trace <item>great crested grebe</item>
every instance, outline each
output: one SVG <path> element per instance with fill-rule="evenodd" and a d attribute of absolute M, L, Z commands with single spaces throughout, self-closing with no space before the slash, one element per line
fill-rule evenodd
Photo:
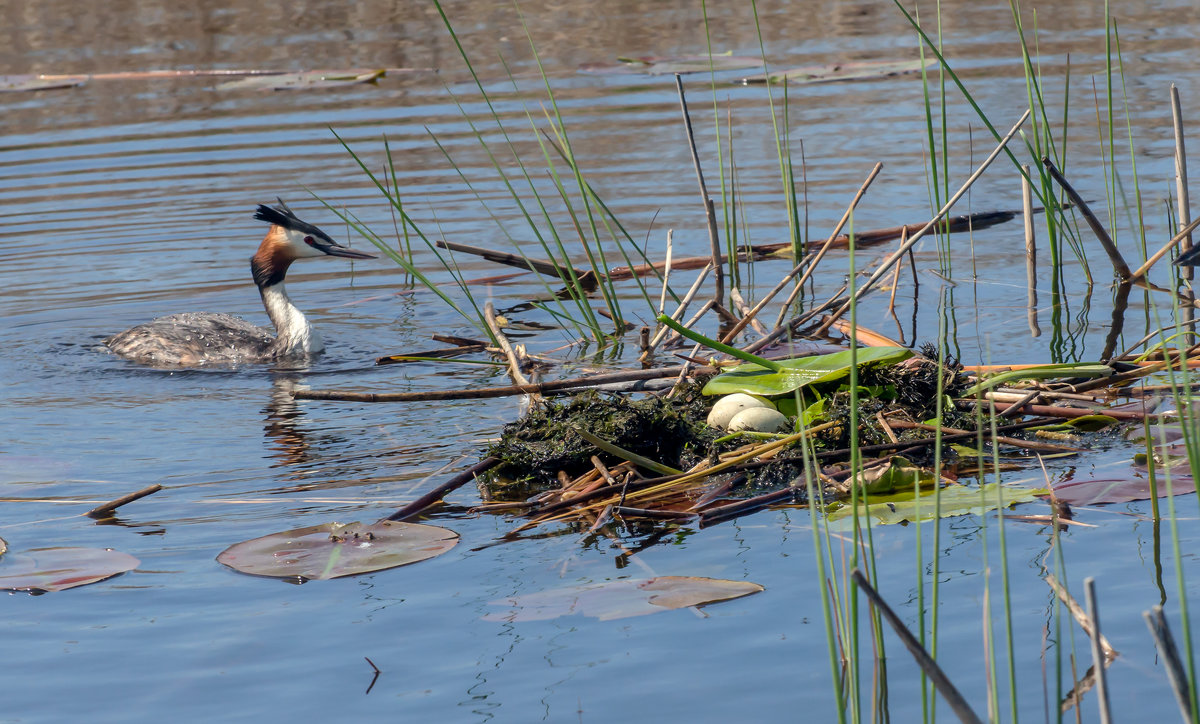
<path fill-rule="evenodd" d="M 307 357 L 322 352 L 323 341 L 301 311 L 293 305 L 284 288 L 284 278 L 291 263 L 297 259 L 330 256 L 358 259 L 373 259 L 374 255 L 341 246 L 318 228 L 301 220 L 279 199 L 278 207 L 259 205 L 253 217 L 272 225 L 251 261 L 251 271 L 267 313 L 276 330 L 275 335 L 238 317 L 221 313 L 184 313 L 158 318 L 107 338 L 104 343 L 115 353 L 138 363 L 156 366 L 195 366 L 217 364 L 255 363 Z"/>

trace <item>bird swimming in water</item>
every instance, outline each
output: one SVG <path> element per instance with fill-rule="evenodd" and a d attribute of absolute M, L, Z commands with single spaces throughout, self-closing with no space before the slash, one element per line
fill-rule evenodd
<path fill-rule="evenodd" d="M 181 367 L 273 362 L 309 358 L 325 349 L 321 338 L 302 312 L 291 301 L 284 287 L 285 276 L 292 262 L 298 259 L 331 256 L 353 259 L 374 259 L 375 255 L 341 246 L 320 229 L 301 220 L 279 199 L 278 206 L 259 205 L 253 217 L 272 225 L 251 261 L 251 270 L 268 316 L 275 328 L 275 334 L 233 315 L 218 313 L 184 313 L 158 318 L 105 339 L 106 346 L 116 354 L 141 364 L 162 367 Z"/>

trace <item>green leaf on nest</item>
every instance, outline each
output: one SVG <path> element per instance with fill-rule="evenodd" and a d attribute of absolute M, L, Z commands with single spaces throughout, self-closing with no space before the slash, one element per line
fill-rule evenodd
<path fill-rule="evenodd" d="M 784 395 L 807 385 L 836 381 L 849 375 L 851 362 L 851 350 L 845 350 L 836 353 L 778 361 L 782 369 L 776 372 L 751 363 L 739 365 L 711 379 L 702 390 L 704 395 L 721 395 L 741 392 L 766 396 Z M 868 364 L 893 364 L 914 356 L 910 350 L 898 347 L 866 347 L 855 350 L 855 356 L 859 367 Z"/>

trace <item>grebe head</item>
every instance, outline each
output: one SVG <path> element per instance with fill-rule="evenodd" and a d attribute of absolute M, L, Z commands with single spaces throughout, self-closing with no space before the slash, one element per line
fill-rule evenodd
<path fill-rule="evenodd" d="M 259 205 L 254 215 L 254 219 L 269 222 L 272 226 L 251 261 L 255 281 L 260 288 L 275 285 L 282 281 L 290 264 L 297 259 L 330 256 L 358 259 L 374 259 L 375 255 L 342 246 L 317 227 L 298 218 L 282 200 L 278 199 L 278 205 L 274 207 Z"/>

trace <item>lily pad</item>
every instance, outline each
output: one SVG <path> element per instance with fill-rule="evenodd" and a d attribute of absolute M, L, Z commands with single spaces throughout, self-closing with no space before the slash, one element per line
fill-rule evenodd
<path fill-rule="evenodd" d="M 68 88 L 82 85 L 88 81 L 89 75 L 48 75 L 24 74 L 22 75 L 6 75 L 0 76 L 0 92 L 21 92 Z"/>
<path fill-rule="evenodd" d="M 384 69 L 348 69 L 346 70 L 322 70 L 270 75 L 254 76 L 226 82 L 217 86 L 218 90 L 306 90 L 337 87 L 367 83 L 373 83 L 387 74 Z"/>
<path fill-rule="evenodd" d="M 712 378 L 703 389 L 704 395 L 729 394 L 737 392 L 767 396 L 784 395 L 807 385 L 836 381 L 849 375 L 851 362 L 851 350 L 844 350 L 837 353 L 784 360 L 776 362 L 784 369 L 773 371 L 753 363 L 739 365 L 724 373 Z M 866 347 L 855 350 L 855 356 L 859 367 L 869 364 L 893 364 L 914 356 L 910 350 L 898 347 Z"/>
<path fill-rule="evenodd" d="M 1152 497 L 1148 477 L 1129 476 L 1122 478 L 1092 479 L 1067 482 L 1054 487 L 1054 495 L 1057 500 L 1074 505 L 1095 505 L 1148 500 Z M 1176 496 L 1196 492 L 1194 481 L 1189 475 L 1172 473 L 1171 478 L 1171 490 Z M 1168 493 L 1165 477 L 1160 473 L 1156 480 L 1158 497 L 1167 497 Z"/>
<path fill-rule="evenodd" d="M 996 509 L 997 484 L 991 483 L 980 488 L 955 485 L 944 487 L 940 493 L 940 517 L 934 507 L 934 490 L 922 494 L 919 500 L 914 497 L 911 491 L 885 496 L 870 496 L 870 503 L 862 514 L 870 517 L 873 525 L 884 525 L 913 522 L 921 522 L 970 514 L 979 515 Z M 1026 488 L 1004 485 L 999 490 L 1003 507 L 1010 507 L 1016 504 L 1035 501 L 1039 496 L 1048 494 L 1046 489 Z M 848 505 L 842 505 L 827 515 L 831 530 L 849 530 L 853 525 L 853 509 Z"/>
<path fill-rule="evenodd" d="M 617 63 L 607 63 L 587 64 L 580 67 L 581 72 L 599 74 L 644 74 L 653 75 L 697 73 L 698 72 L 743 70 L 762 66 L 762 59 L 749 56 L 734 56 L 729 53 L 710 56 L 706 55 L 651 56 L 633 57 L 617 57 Z"/>
<path fill-rule="evenodd" d="M 131 555 L 109 549 L 70 547 L 35 548 L 22 553 L 7 554 L 0 563 L 0 590 L 17 590 L 35 592 L 53 592 L 98 582 L 136 568 L 141 562 Z"/>
<path fill-rule="evenodd" d="M 331 523 L 276 533 L 232 545 L 216 557 L 220 563 L 244 573 L 261 576 L 294 579 L 300 582 L 361 574 L 414 563 L 445 553 L 457 544 L 459 535 L 448 529 L 435 526 L 388 521 L 366 525 L 357 522 L 345 524 Z"/>
<path fill-rule="evenodd" d="M 865 61 L 801 67 L 741 78 L 740 82 L 748 84 L 757 83 L 781 83 L 786 79 L 789 84 L 804 84 L 871 79 L 918 72 L 937 63 L 936 58 L 929 58 L 924 61 L 920 60 L 886 61 Z"/>
<path fill-rule="evenodd" d="M 490 605 L 509 607 L 511 611 L 485 614 L 484 620 L 509 622 L 547 620 L 569 615 L 579 614 L 603 620 L 611 620 L 651 614 L 663 611 L 727 600 L 761 592 L 765 588 L 753 582 L 681 576 L 661 576 L 647 579 L 624 579 L 600 583 L 574 586 L 491 601 Z"/>

